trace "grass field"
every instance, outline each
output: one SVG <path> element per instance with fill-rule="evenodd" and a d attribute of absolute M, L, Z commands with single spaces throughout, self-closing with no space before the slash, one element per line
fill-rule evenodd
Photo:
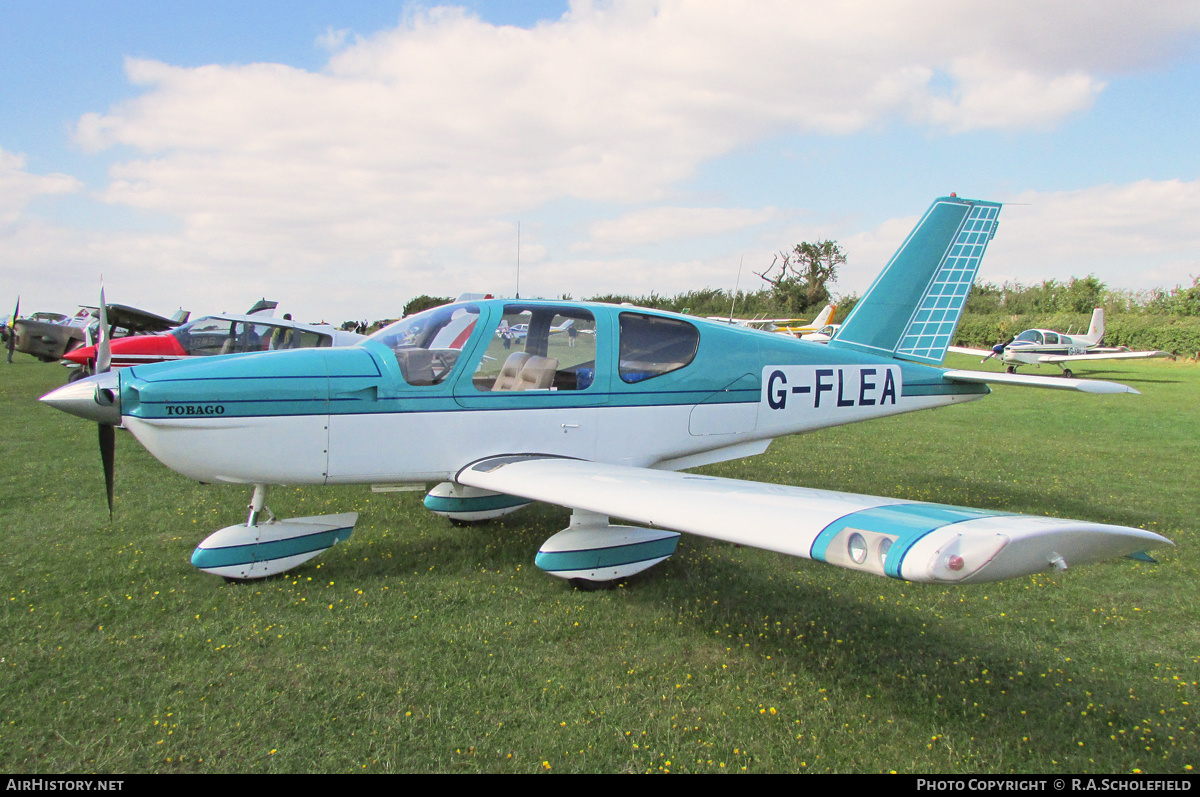
<path fill-rule="evenodd" d="M 38 404 L 35 398 L 65 380 L 64 369 L 21 357 L 0 369 L 3 577 L 0 593 L 0 770 L 11 772 L 658 772 L 758 772 L 1185 773 L 1200 765 L 1200 484 L 1200 365 L 1150 361 L 1088 373 L 1134 385 L 1145 395 L 1097 396 L 1001 387 L 984 401 L 778 440 L 764 456 L 706 469 L 720 475 L 1126 524 L 1155 530 L 1177 541 L 1154 565 L 1126 560 L 992 585 L 948 588 L 880 579 L 774 554 L 685 536 L 675 557 L 615 590 L 583 594 L 532 565 L 538 544 L 567 524 L 568 510 L 538 504 L 490 525 L 459 529 L 423 510 L 419 493 L 373 494 L 365 487 L 276 489 L 270 503 L 279 517 L 360 511 L 355 536 L 285 577 L 233 586 L 190 567 L 190 551 L 210 531 L 244 520 L 248 488 L 195 485 L 160 466 L 128 434 L 118 433 L 116 512 L 108 520 L 94 427 Z M 948 365 L 979 368 L 977 361 L 952 358 Z"/>

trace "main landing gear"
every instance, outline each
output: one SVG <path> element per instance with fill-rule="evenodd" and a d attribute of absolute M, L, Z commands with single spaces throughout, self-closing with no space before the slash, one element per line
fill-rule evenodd
<path fill-rule="evenodd" d="M 358 517 L 356 512 L 278 520 L 266 505 L 267 485 L 257 484 L 254 489 L 246 523 L 223 528 L 206 538 L 193 552 L 192 564 L 204 571 L 232 580 L 258 579 L 286 571 L 318 555 L 336 543 L 349 538 Z"/>

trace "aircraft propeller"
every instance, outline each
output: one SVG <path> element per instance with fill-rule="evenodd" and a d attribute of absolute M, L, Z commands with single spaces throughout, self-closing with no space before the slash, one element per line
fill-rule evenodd
<path fill-rule="evenodd" d="M 7 359 L 11 364 L 16 342 L 16 323 L 19 316 L 19 305 L 20 299 L 18 295 L 14 309 L 13 314 L 8 323 L 9 329 L 8 337 L 6 342 L 7 354 Z"/>
<path fill-rule="evenodd" d="M 107 500 L 111 520 L 113 509 L 115 458 L 115 424 L 98 423 L 99 444 L 105 480 Z M 108 373 L 111 369 L 111 332 L 108 321 L 103 284 L 101 288 L 99 313 L 100 333 L 100 341 L 98 346 L 95 367 L 96 374 Z M 111 389 L 97 386 L 95 400 L 99 404 L 102 400 L 101 392 L 106 391 L 107 395 L 102 398 L 111 403 L 113 398 Z"/>
<path fill-rule="evenodd" d="M 998 357 L 1002 355 L 1005 348 L 1005 344 L 998 344 L 992 347 L 991 353 L 981 359 L 981 363 L 985 362 L 993 357 Z"/>
<path fill-rule="evenodd" d="M 63 411 L 97 422 L 99 444 L 105 479 L 107 500 L 111 518 L 113 510 L 115 455 L 115 428 L 121 421 L 118 374 L 111 371 L 111 334 L 108 323 L 106 304 L 102 286 L 100 304 L 100 341 L 98 345 L 94 375 L 71 382 L 42 397 L 42 401 Z"/>

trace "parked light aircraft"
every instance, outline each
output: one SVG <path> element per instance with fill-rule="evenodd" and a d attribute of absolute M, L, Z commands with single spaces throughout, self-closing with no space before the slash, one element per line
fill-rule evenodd
<path fill-rule="evenodd" d="M 670 557 L 682 531 L 808 558 L 876 575 L 922 582 L 976 583 L 1065 568 L 1172 543 L 1143 529 L 695 475 L 683 469 L 763 453 L 773 437 L 979 399 L 989 392 L 987 381 L 1101 392 L 1137 392 L 1113 383 L 940 369 L 984 250 L 995 231 L 1000 204 L 951 197 L 936 199 L 828 345 L 678 315 L 619 305 L 498 299 L 444 305 L 396 322 L 353 348 L 279 351 L 136 366 L 71 383 L 43 397 L 44 402 L 100 423 L 101 443 L 121 423 L 163 464 L 197 481 L 253 484 L 249 517 L 201 541 L 191 560 L 199 569 L 233 579 L 256 579 L 293 568 L 352 534 L 356 513 L 279 520 L 265 504 L 269 484 L 438 484 L 424 499 L 428 509 L 460 521 L 488 520 L 536 500 L 572 508 L 570 526 L 544 542 L 534 562 L 547 572 L 585 586 L 628 577 Z M 517 322 L 530 325 L 520 350 L 507 352 L 494 330 Z M 571 346 L 549 330 L 569 320 L 596 330 Z M 612 524 L 613 516 L 647 524 L 643 527 Z"/>
<path fill-rule="evenodd" d="M 293 348 L 344 346 L 352 345 L 362 340 L 363 336 L 326 325 L 305 324 L 286 318 L 274 318 L 266 314 L 243 315 L 225 315 L 204 316 L 162 334 L 125 337 L 111 342 L 111 366 L 115 368 L 175 360 L 188 357 Z M 71 374 L 73 379 L 93 373 L 99 344 L 69 351 L 63 359 L 80 367 Z"/>
<path fill-rule="evenodd" d="M 820 332 L 826 326 L 831 325 L 837 306 L 831 303 L 826 305 L 818 315 L 810 322 L 806 324 L 794 324 L 777 326 L 772 331 L 789 334 L 798 337 Z"/>
<path fill-rule="evenodd" d="M 529 323 L 517 323 L 506 328 L 502 326 L 496 330 L 496 336 L 501 338 L 505 337 L 505 329 L 507 329 L 508 337 L 512 340 L 523 340 L 528 333 Z M 574 319 L 568 318 L 560 324 L 550 328 L 549 334 L 554 334 L 567 333 L 570 328 L 574 325 Z M 528 316 L 528 313 L 522 313 L 523 316 Z"/>
<path fill-rule="evenodd" d="M 56 313 L 37 313 L 25 318 L 15 318 L 9 323 L 14 333 L 14 351 L 30 354 L 45 362 L 53 362 L 62 358 L 67 353 L 90 345 L 99 338 L 99 308 L 84 306 L 71 317 Z M 186 320 L 186 311 L 180 311 L 168 319 L 139 309 L 117 304 L 109 304 L 106 309 L 110 336 L 136 335 L 167 330 Z"/>
<path fill-rule="evenodd" d="M 1102 360 L 1171 357 L 1171 353 L 1164 351 L 1131 351 L 1126 347 L 1105 347 L 1099 346 L 1105 331 L 1104 308 L 1094 308 L 1088 332 L 1084 335 L 1069 335 L 1046 329 L 1031 329 L 1023 331 L 1007 344 L 998 344 L 990 351 L 960 347 L 949 347 L 950 352 L 983 356 L 984 360 L 997 356 L 1005 363 L 1007 373 L 1014 374 L 1021 364 L 1052 364 L 1060 366 L 1064 377 L 1070 378 L 1074 374 L 1067 364 Z"/>
<path fill-rule="evenodd" d="M 818 330 L 823 326 L 830 322 L 836 310 L 836 304 L 827 304 L 811 322 L 805 323 L 803 319 L 795 318 L 763 318 L 747 319 L 718 316 L 707 316 L 708 320 L 721 322 L 746 327 L 753 327 L 763 329 L 767 331 L 789 334 L 798 337 Z"/>
<path fill-rule="evenodd" d="M 800 336 L 803 340 L 820 343 L 828 343 L 836 334 L 841 325 L 839 324 L 828 324 L 812 332 Z"/>

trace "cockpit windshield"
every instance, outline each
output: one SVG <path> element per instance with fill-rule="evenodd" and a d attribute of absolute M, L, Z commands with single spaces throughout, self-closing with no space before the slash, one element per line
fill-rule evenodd
<path fill-rule="evenodd" d="M 480 314 L 479 306 L 471 303 L 445 305 L 431 309 L 395 322 L 368 337 L 387 346 L 395 353 L 405 381 L 414 386 L 438 384 L 448 376 L 465 345 L 474 331 Z"/>

